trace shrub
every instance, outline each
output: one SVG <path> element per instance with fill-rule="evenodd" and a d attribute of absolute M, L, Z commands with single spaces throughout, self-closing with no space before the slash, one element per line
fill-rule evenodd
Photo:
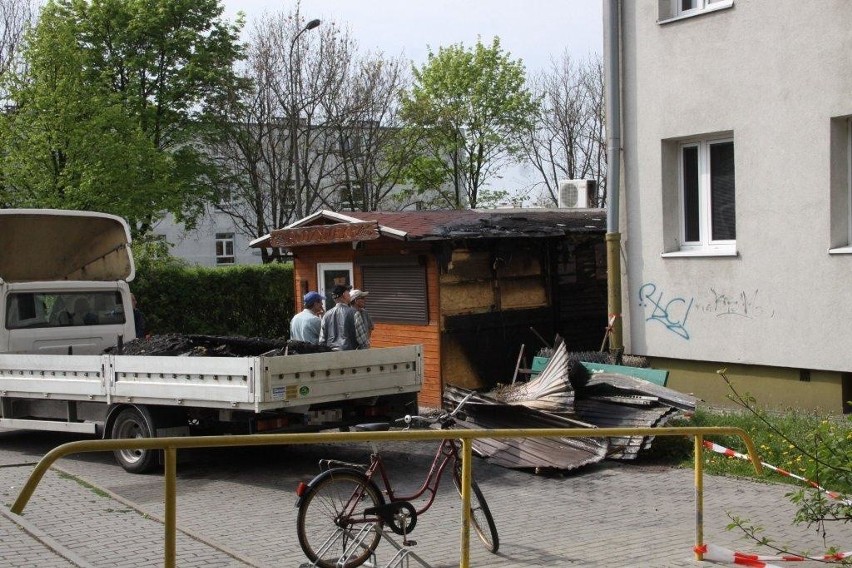
<path fill-rule="evenodd" d="M 139 263 L 136 278 L 130 285 L 137 298 L 139 308 L 145 315 L 148 332 L 156 334 L 170 333 L 250 336 L 274 338 L 287 336 L 294 307 L 294 289 L 292 264 L 241 265 L 232 267 L 187 267 L 166 258 L 149 259 Z"/>

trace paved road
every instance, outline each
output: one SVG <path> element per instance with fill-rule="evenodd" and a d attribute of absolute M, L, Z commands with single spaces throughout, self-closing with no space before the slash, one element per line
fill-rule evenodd
<path fill-rule="evenodd" d="M 615 566 L 694 567 L 694 498 L 693 471 L 610 463 L 566 476 L 541 476 L 499 468 L 477 459 L 473 468 L 496 519 L 501 541 L 499 555 L 490 555 L 473 537 L 470 562 L 475 566 Z M 100 566 L 144 567 L 162 565 L 163 535 L 163 483 L 160 475 L 129 475 L 113 463 L 111 455 L 91 454 L 59 461 L 35 493 L 22 518 L 7 512 L 35 461 L 56 444 L 78 438 L 36 432 L 0 431 L 0 485 L 5 506 L 0 519 L 0 566 Z M 197 451 L 182 458 L 178 471 L 178 567 L 297 567 L 305 561 L 295 535 L 295 486 L 315 474 L 319 457 L 330 457 L 359 462 L 368 456 L 368 445 L 362 443 L 339 446 L 303 446 Z M 729 513 L 751 518 L 778 541 L 822 553 L 825 546 L 815 532 L 792 526 L 793 506 L 784 498 L 789 486 L 705 476 L 705 542 L 752 552 L 756 548 L 725 529 Z M 434 568 L 459 565 L 459 501 L 448 479 L 432 509 L 420 518 L 413 536 L 419 544 L 413 550 Z M 393 479 L 404 489 L 427 469 L 433 445 L 413 443 L 384 443 L 382 452 L 395 473 Z M 380 566 L 389 560 L 394 550 L 383 544 L 377 552 Z M 852 526 L 831 542 L 852 545 Z"/>

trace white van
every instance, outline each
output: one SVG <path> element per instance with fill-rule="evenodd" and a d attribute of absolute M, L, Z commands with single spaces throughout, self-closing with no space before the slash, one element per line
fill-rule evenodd
<path fill-rule="evenodd" d="M 116 216 L 102 213 L 41 209 L 10 209 L 0 211 L 0 353 L 87 354 L 100 354 L 105 348 L 136 338 L 131 298 L 128 284 L 135 276 L 128 223 Z"/>

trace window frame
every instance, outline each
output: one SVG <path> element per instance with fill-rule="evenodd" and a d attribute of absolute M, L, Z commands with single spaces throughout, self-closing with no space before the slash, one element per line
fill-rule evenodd
<path fill-rule="evenodd" d="M 830 203 L 829 216 L 831 228 L 828 251 L 829 255 L 847 255 L 852 254 L 852 115 L 831 118 L 830 165 Z"/>
<path fill-rule="evenodd" d="M 847 247 L 852 247 L 852 118 L 847 119 L 847 148 L 846 146 L 847 158 L 846 187 L 845 189 L 847 205 Z"/>
<path fill-rule="evenodd" d="M 290 210 L 296 208 L 297 204 L 296 186 L 295 179 L 290 179 L 285 182 L 285 187 L 284 196 L 282 202 L 284 208 Z"/>
<path fill-rule="evenodd" d="M 324 298 L 324 304 L 326 311 L 334 306 L 336 302 L 331 296 L 331 290 L 326 288 L 326 283 L 325 272 L 347 272 L 346 283 L 347 286 L 354 286 L 354 266 L 352 262 L 332 262 L 322 263 L 316 264 L 317 276 L 317 290 Z"/>
<path fill-rule="evenodd" d="M 734 4 L 734 0 L 694 0 L 697 7 L 684 10 L 681 7 L 682 0 L 660 0 L 658 4 L 658 23 L 663 24 L 684 19 L 690 18 L 717 11 L 732 8 Z"/>
<path fill-rule="evenodd" d="M 731 143 L 734 148 L 734 160 L 736 155 L 735 141 L 733 135 L 707 138 L 694 138 L 681 141 L 677 148 L 677 198 L 679 250 L 663 254 L 663 256 L 708 255 L 715 256 L 736 255 L 736 239 L 713 239 L 712 234 L 713 225 L 712 194 L 712 173 L 710 167 L 711 158 L 710 151 L 713 145 Z M 697 149 L 698 234 L 698 241 L 688 241 L 686 234 L 686 209 L 684 151 L 693 148 Z M 734 194 L 736 197 L 736 183 L 734 183 Z M 733 216 L 736 224 L 736 208 Z"/>
<path fill-rule="evenodd" d="M 215 238 L 215 249 L 214 247 L 216 265 L 232 265 L 236 264 L 235 251 L 235 237 L 234 233 L 216 233 Z M 228 245 L 230 245 L 230 254 L 228 254 Z M 222 248 L 220 252 L 220 244 Z"/>
<path fill-rule="evenodd" d="M 367 182 L 359 180 L 340 183 L 338 194 L 338 200 L 340 204 L 340 209 L 344 210 L 359 211 L 363 211 L 367 200 L 367 195 L 369 187 Z"/>

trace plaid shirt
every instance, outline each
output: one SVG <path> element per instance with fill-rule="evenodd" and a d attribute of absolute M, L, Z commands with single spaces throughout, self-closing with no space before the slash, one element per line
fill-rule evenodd
<path fill-rule="evenodd" d="M 356 339 L 359 349 L 366 349 L 370 347 L 370 337 L 373 326 L 370 316 L 365 309 L 359 310 L 355 309 L 355 319 Z"/>

